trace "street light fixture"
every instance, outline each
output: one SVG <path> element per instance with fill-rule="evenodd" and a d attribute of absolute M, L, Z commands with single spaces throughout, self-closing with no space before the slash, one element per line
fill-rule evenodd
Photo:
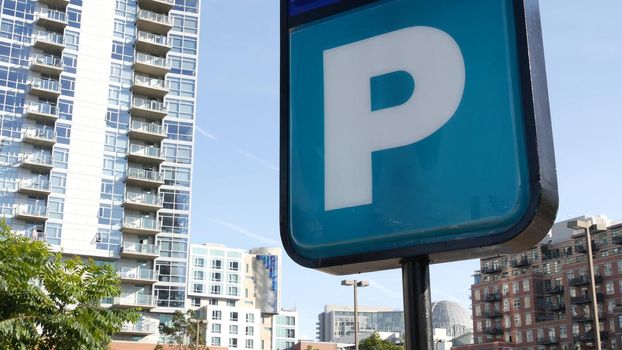
<path fill-rule="evenodd" d="M 358 322 L 358 308 L 357 287 L 365 287 L 369 286 L 369 282 L 364 280 L 360 281 L 354 280 L 342 280 L 341 283 L 342 286 L 353 286 L 354 294 L 354 336 L 355 350 L 358 350 L 358 329 L 359 331 Z"/>
<path fill-rule="evenodd" d="M 578 229 L 585 229 L 585 234 L 588 260 L 588 270 L 590 275 L 590 279 L 592 299 L 594 320 L 594 329 L 596 345 L 596 350 L 601 350 L 600 321 L 598 315 L 598 302 L 596 293 L 596 289 L 592 249 L 591 230 L 601 231 L 607 229 L 604 225 L 600 223 L 593 224 L 589 221 L 585 220 L 572 220 L 567 223 L 567 228 Z"/>

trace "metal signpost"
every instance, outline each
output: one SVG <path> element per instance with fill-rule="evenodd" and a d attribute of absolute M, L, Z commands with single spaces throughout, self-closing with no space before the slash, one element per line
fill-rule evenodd
<path fill-rule="evenodd" d="M 281 236 L 286 251 L 298 264 L 340 275 L 402 267 L 406 326 L 406 349 L 432 349 L 429 278 L 429 264 L 519 251 L 532 247 L 549 231 L 557 211 L 557 189 L 538 4 L 537 0 L 281 0 Z"/>

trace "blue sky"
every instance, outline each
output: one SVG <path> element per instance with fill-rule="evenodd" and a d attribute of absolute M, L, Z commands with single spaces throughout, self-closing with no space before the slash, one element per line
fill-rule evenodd
<path fill-rule="evenodd" d="M 202 0 L 201 49 L 195 164 L 193 183 L 192 242 L 220 242 L 228 246 L 246 249 L 261 246 L 280 246 L 278 218 L 278 156 L 279 137 L 278 91 L 279 39 L 278 0 Z M 622 121 L 622 23 L 619 19 L 622 3 L 618 0 L 541 0 L 541 6 L 550 100 L 557 161 L 560 198 L 559 220 L 583 214 L 604 214 L 622 220 L 622 186 L 620 166 L 617 162 Z M 325 304 L 347 304 L 352 302 L 352 290 L 338 285 L 343 276 L 334 276 L 300 267 L 285 256 L 283 267 L 282 304 L 286 307 L 296 307 L 300 315 L 299 336 L 308 339 L 315 338 L 315 323 Z M 478 261 L 472 260 L 431 266 L 432 300 L 451 299 L 469 307 L 469 288 L 473 271 L 478 268 Z M 360 291 L 359 300 L 362 305 L 402 308 L 400 270 L 394 270 L 357 276 L 371 281 L 371 287 Z"/>

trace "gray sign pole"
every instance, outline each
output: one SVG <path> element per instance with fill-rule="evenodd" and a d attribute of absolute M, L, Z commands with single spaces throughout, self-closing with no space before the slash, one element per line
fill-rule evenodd
<path fill-rule="evenodd" d="M 401 261 L 402 269 L 403 292 L 404 302 L 405 333 L 404 346 L 405 350 L 433 350 L 430 282 L 429 275 L 429 260 L 427 256 L 423 256 Z"/>

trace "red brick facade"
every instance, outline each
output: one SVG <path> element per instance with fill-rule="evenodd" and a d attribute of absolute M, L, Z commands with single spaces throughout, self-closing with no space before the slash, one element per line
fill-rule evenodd
<path fill-rule="evenodd" d="M 544 242 L 528 251 L 514 255 L 503 255 L 481 260 L 481 271 L 475 275 L 476 283 L 472 285 L 471 292 L 475 345 L 455 348 L 463 350 L 506 349 L 545 350 L 559 349 L 564 350 L 595 348 L 594 316 L 585 238 L 585 234 L 576 234 L 564 241 L 553 244 Z M 595 275 L 601 333 L 602 349 L 622 349 L 622 305 L 622 224 L 592 234 Z"/>

